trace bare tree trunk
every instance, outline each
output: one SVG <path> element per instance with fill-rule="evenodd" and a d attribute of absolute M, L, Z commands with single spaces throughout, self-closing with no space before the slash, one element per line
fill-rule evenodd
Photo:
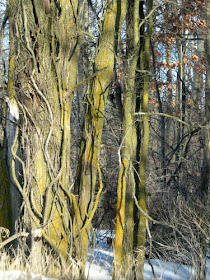
<path fill-rule="evenodd" d="M 149 140 L 149 131 L 150 133 L 149 124 L 149 117 L 147 114 L 148 110 L 149 88 L 149 83 L 150 79 L 149 74 L 144 75 L 143 82 L 143 89 L 141 97 L 141 106 L 138 111 L 143 112 L 142 118 L 141 135 L 141 143 L 139 153 L 140 153 L 139 172 L 139 178 L 136 185 L 139 211 L 137 215 L 137 229 L 136 246 L 135 250 L 136 256 L 136 279 L 143 279 L 144 273 L 145 248 L 146 230 L 146 225 L 147 221 L 146 215 L 147 211 L 146 204 L 146 165 L 148 156 Z M 144 69 L 149 73 L 150 61 L 150 42 L 153 29 L 153 15 L 150 15 L 148 22 L 148 28 L 147 33 L 145 37 L 144 48 Z M 153 7 L 153 0 L 148 1 L 148 14 L 152 11 Z"/>
<path fill-rule="evenodd" d="M 115 263 L 113 279 L 119 279 L 121 273 L 127 279 L 143 279 L 145 252 L 146 224 L 146 164 L 148 151 L 149 137 L 149 122 L 147 113 L 148 109 L 149 81 L 149 74 L 145 75 L 141 78 L 136 80 L 136 72 L 138 59 L 140 59 L 139 67 L 139 71 L 149 71 L 150 47 L 150 41 L 152 30 L 152 16 L 149 17 L 149 24 L 148 33 L 143 41 L 144 28 L 141 29 L 141 40 L 139 36 L 139 21 L 142 20 L 141 24 L 144 24 L 143 6 L 138 0 L 129 2 L 129 10 L 127 16 L 127 21 L 128 25 L 127 30 L 128 65 L 128 77 L 124 95 L 124 107 L 122 144 L 120 163 L 120 170 L 118 182 L 118 191 L 116 231 L 115 244 Z M 136 126 L 133 119 L 135 106 L 138 113 L 143 111 L 142 124 Z M 148 13 L 152 12 L 153 2 L 149 1 Z M 135 165 L 135 172 L 132 163 L 135 159 L 140 163 Z M 134 209 L 134 200 L 136 205 L 136 215 Z M 140 96 L 138 94 L 139 90 Z"/>
<path fill-rule="evenodd" d="M 10 43 L 9 66 L 8 87 L 7 89 L 9 98 L 6 99 L 7 103 L 7 113 L 5 135 L 5 145 L 4 150 L 6 162 L 8 173 L 8 183 L 10 196 L 11 210 L 11 233 L 14 234 L 16 230 L 17 221 L 19 216 L 19 211 L 21 203 L 21 197 L 16 185 L 15 179 L 19 180 L 20 175 L 21 171 L 20 163 L 15 159 L 15 170 L 13 169 L 12 162 L 14 157 L 13 153 L 14 149 L 14 142 L 16 138 L 18 133 L 19 119 L 19 109 L 17 103 L 15 99 L 15 86 L 13 82 L 15 57 L 14 50 L 14 34 L 12 29 L 10 35 Z M 18 144 L 15 152 L 19 154 L 19 146 Z"/>
<path fill-rule="evenodd" d="M 8 87 L 9 102 L 18 108 L 20 117 L 19 131 L 16 130 L 15 139 L 9 136 L 11 151 L 7 153 L 12 159 L 8 158 L 13 165 L 10 173 L 13 178 L 18 169 L 14 166 L 14 161 L 21 165 L 22 171 L 22 183 L 15 179 L 15 186 L 19 191 L 24 201 L 24 209 L 22 214 L 22 219 L 28 230 L 42 228 L 43 236 L 59 255 L 66 259 L 71 236 L 69 225 L 70 218 L 68 189 L 69 185 L 70 153 L 70 118 L 73 95 L 72 89 L 75 87 L 79 53 L 77 10 L 78 1 L 58 1 L 54 2 L 33 0 L 28 1 L 24 0 L 19 1 L 9 0 L 10 39 L 11 45 L 9 82 Z M 16 154 L 19 146 L 21 150 L 21 155 Z M 12 131 L 7 123 L 7 130 Z"/>
<path fill-rule="evenodd" d="M 133 199 L 133 194 L 135 190 L 135 184 L 133 163 L 136 151 L 136 129 L 134 121 L 134 117 L 136 97 L 135 84 L 136 70 L 139 52 L 139 35 L 138 31 L 139 17 L 139 0 L 135 1 L 129 1 L 127 15 L 127 58 L 128 68 L 127 72 L 128 77 L 125 85 L 123 103 L 123 111 L 122 140 L 119 155 L 119 171 L 117 197 L 117 210 L 116 231 L 114 247 L 114 256 L 113 279 L 119 279 L 121 275 L 126 277 L 126 279 L 132 279 L 133 249 L 134 218 Z"/>
<path fill-rule="evenodd" d="M 105 109 L 106 102 L 110 84 L 112 79 L 114 64 L 114 50 L 115 26 L 117 10 L 117 2 L 114 0 L 109 0 L 106 7 L 101 35 L 96 51 L 94 71 L 97 75 L 90 81 L 90 85 L 87 94 L 87 105 L 85 115 L 84 126 L 81 143 L 76 179 L 75 194 L 78 195 L 77 206 L 74 210 L 75 216 L 73 221 L 75 230 L 74 233 L 74 253 L 76 257 L 80 262 L 81 274 L 79 279 L 85 279 L 85 265 L 87 256 L 91 223 L 97 201 L 95 201 L 95 188 L 98 170 L 100 174 L 99 162 L 101 138 L 102 132 Z"/>

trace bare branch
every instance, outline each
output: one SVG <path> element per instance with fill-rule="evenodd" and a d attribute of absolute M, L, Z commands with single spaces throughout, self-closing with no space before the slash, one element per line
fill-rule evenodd
<path fill-rule="evenodd" d="M 21 232 L 23 233 L 17 233 L 12 236 L 4 241 L 0 243 L 0 249 L 2 248 L 9 243 L 18 238 L 25 237 L 29 236 L 29 233 L 25 232 Z"/>

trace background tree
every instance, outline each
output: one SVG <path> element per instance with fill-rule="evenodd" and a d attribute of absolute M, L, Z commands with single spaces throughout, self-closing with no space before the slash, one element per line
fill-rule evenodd
<path fill-rule="evenodd" d="M 125 85 L 123 97 L 123 130 L 120 151 L 121 149 L 120 167 L 118 183 L 117 219 L 116 224 L 115 253 L 116 271 L 114 277 L 119 278 L 120 267 L 123 263 L 124 273 L 127 279 L 143 279 L 145 252 L 146 224 L 146 182 L 145 177 L 149 138 L 148 100 L 149 94 L 149 76 L 150 50 L 150 40 L 152 33 L 152 21 L 153 2 L 149 1 L 144 3 L 147 8 L 147 17 L 144 17 L 144 5 L 138 1 L 132 1 L 128 3 L 129 8 L 127 14 L 126 20 L 127 26 L 127 61 L 128 65 L 127 76 L 127 81 Z M 142 124 L 136 123 L 135 118 L 135 112 L 140 113 Z M 144 24 L 149 17 L 149 24 Z M 136 74 L 140 71 L 140 77 Z M 132 267 L 135 266 L 135 271 Z"/>

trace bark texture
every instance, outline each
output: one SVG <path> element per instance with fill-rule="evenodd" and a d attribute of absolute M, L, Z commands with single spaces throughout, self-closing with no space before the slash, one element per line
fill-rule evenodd
<path fill-rule="evenodd" d="M 70 123 L 71 107 L 73 95 L 72 90 L 76 82 L 79 46 L 79 30 L 77 16 L 77 10 L 78 2 L 65 0 L 52 2 L 47 0 L 43 1 L 34 0 L 28 1 L 24 0 L 18 1 L 10 0 L 9 5 L 10 39 L 10 82 L 8 88 L 10 103 L 15 103 L 19 110 L 20 120 L 18 135 L 14 138 L 8 137 L 9 141 L 13 141 L 12 146 L 13 169 L 10 173 L 14 178 L 15 164 L 20 164 L 22 171 L 22 185 L 15 180 L 15 184 L 24 199 L 24 209 L 21 215 L 25 225 L 29 229 L 41 227 L 43 231 L 43 235 L 60 256 L 66 258 L 70 241 L 69 226 L 70 215 L 68 210 L 70 201 L 65 191 L 69 189 L 70 145 Z M 7 129 L 11 134 L 11 129 L 8 122 Z M 19 148 L 22 155 L 16 154 Z"/>
<path fill-rule="evenodd" d="M 119 280 L 120 274 L 124 274 L 127 278 L 131 277 L 132 272 L 133 252 L 133 230 L 134 226 L 133 213 L 133 194 L 135 191 L 135 186 L 133 162 L 135 158 L 136 148 L 136 133 L 134 120 L 135 104 L 135 77 L 139 51 L 139 31 L 138 27 L 139 21 L 139 1 L 130 1 L 128 6 L 127 17 L 127 37 L 128 51 L 127 55 L 128 63 L 128 78 L 124 89 L 123 112 L 123 123 L 122 130 L 123 128 L 122 136 L 119 159 L 119 178 L 118 176 L 117 205 L 116 234 L 114 247 L 115 251 L 115 258 L 113 278 Z"/>
<path fill-rule="evenodd" d="M 143 279 L 145 252 L 146 224 L 146 165 L 148 153 L 149 135 L 148 103 L 149 93 L 149 75 L 150 41 L 152 30 L 152 16 L 149 16 L 149 20 L 147 32 L 145 33 L 144 25 L 145 21 L 143 9 L 143 3 L 137 0 L 129 1 L 129 8 L 127 12 L 127 42 L 128 50 L 127 54 L 128 72 L 128 76 L 123 96 L 123 106 L 124 110 L 123 121 L 123 132 L 120 153 L 121 151 L 119 178 L 118 177 L 116 234 L 115 239 L 115 258 L 113 279 L 119 279 L 120 275 L 128 279 Z M 135 111 L 142 115 L 140 123 L 136 122 L 134 117 Z M 153 6 L 153 2 L 149 0 L 148 7 L 148 15 L 152 10 Z"/>
<path fill-rule="evenodd" d="M 81 280 L 85 278 L 84 274 L 85 264 L 87 256 L 89 240 L 89 235 L 92 218 L 97 200 L 94 203 L 97 174 L 99 170 L 100 147 L 106 102 L 110 84 L 112 79 L 114 64 L 115 28 L 117 9 L 117 0 L 109 0 L 107 4 L 105 11 L 101 34 L 95 54 L 94 72 L 98 73 L 96 77 L 92 79 L 87 94 L 87 105 L 85 115 L 84 126 L 81 143 L 77 172 L 77 179 L 75 187 L 75 194 L 78 195 L 77 205 L 78 209 L 73 208 L 75 213 L 74 224 L 75 230 L 74 234 L 75 254 L 82 264 Z"/>

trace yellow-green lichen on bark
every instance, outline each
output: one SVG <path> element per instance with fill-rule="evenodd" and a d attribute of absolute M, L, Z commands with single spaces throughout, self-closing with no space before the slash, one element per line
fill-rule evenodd
<path fill-rule="evenodd" d="M 138 30 L 139 18 L 139 1 L 134 1 L 129 4 L 127 14 L 127 39 L 128 51 L 127 55 L 128 59 L 128 76 L 125 87 L 123 106 L 123 123 L 122 130 L 123 128 L 121 150 L 122 155 L 118 181 L 117 202 L 117 209 L 116 232 L 114 250 L 115 248 L 114 257 L 114 269 L 113 278 L 118 280 L 121 274 L 128 278 L 131 277 L 132 272 L 133 258 L 132 256 L 133 252 L 133 230 L 134 225 L 133 208 L 133 201 L 132 196 L 135 189 L 134 171 L 132 163 L 135 158 L 136 144 L 136 131 L 133 116 L 135 109 L 135 100 L 136 96 L 135 85 L 135 76 L 138 58 L 139 44 L 139 34 Z"/>
<path fill-rule="evenodd" d="M 16 30 L 16 34 L 21 34 L 21 39 L 17 38 L 14 47 L 16 56 L 14 62 L 13 73 L 16 83 L 18 103 L 23 114 L 20 125 L 22 135 L 21 142 L 24 161 L 26 171 L 24 181 L 30 196 L 31 209 L 35 218 L 25 206 L 24 219 L 28 222 L 26 226 L 29 230 L 37 226 L 43 226 L 43 234 L 58 254 L 67 257 L 70 242 L 69 225 L 70 213 L 68 199 L 62 188 L 69 189 L 70 149 L 70 119 L 73 96 L 72 88 L 75 87 L 79 55 L 78 28 L 77 14 L 78 1 L 60 1 L 59 5 L 53 2 L 36 0 L 32 1 L 22 0 L 18 2 L 10 0 L 10 30 Z M 18 72 L 20 68 L 24 70 Z"/>
<path fill-rule="evenodd" d="M 148 116 L 146 114 L 142 116 L 141 135 L 142 135 L 140 152 L 139 175 L 140 178 L 138 186 L 139 188 L 138 192 L 139 196 L 139 206 L 142 211 L 139 211 L 137 216 L 138 218 L 138 222 L 136 254 L 136 277 L 139 279 L 143 279 L 144 271 L 145 250 L 146 228 L 146 217 L 144 213 L 147 213 L 146 202 L 146 166 L 148 154 L 149 140 L 149 121 Z M 147 33 L 145 37 L 144 46 L 143 51 L 144 49 L 144 60 L 143 64 L 144 66 L 144 70 L 149 71 L 150 55 L 150 40 L 152 33 L 153 24 L 152 15 L 149 18 L 149 27 Z M 149 85 L 149 74 L 143 76 L 143 87 L 141 99 L 142 105 L 141 107 L 143 112 L 146 113 L 148 112 Z M 152 9 L 153 5 L 153 1 L 151 0 L 149 2 L 149 7 L 148 14 Z"/>
<path fill-rule="evenodd" d="M 80 259 L 82 266 L 81 280 L 84 278 L 84 271 L 87 254 L 89 240 L 90 223 L 85 230 L 81 230 L 83 224 L 90 216 L 93 209 L 95 192 L 95 188 L 100 152 L 100 147 L 104 116 L 105 106 L 109 88 L 112 78 L 114 63 L 114 48 L 115 24 L 117 9 L 117 5 L 116 0 L 112 1 L 108 0 L 104 17 L 103 28 L 99 41 L 98 47 L 95 58 L 94 71 L 99 73 L 97 75 L 93 80 L 87 93 L 87 99 L 88 103 L 85 115 L 85 121 L 82 141 L 80 149 L 79 160 L 77 171 L 77 179 L 74 193 L 79 194 L 78 203 L 80 210 L 80 219 L 75 221 L 75 243 L 76 241 L 75 252 L 76 256 Z"/>

